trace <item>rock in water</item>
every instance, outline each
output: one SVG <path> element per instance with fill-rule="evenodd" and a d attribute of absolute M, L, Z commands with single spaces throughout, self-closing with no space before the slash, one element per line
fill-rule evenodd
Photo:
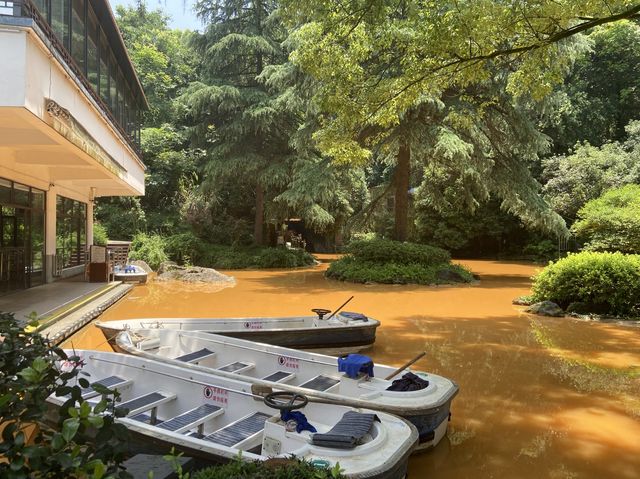
<path fill-rule="evenodd" d="M 436 276 L 439 281 L 449 283 L 461 283 L 466 282 L 466 279 L 459 273 L 455 271 L 447 269 L 442 269 L 437 271 Z"/>
<path fill-rule="evenodd" d="M 182 281 L 192 283 L 201 283 L 224 284 L 235 283 L 235 278 L 222 274 L 213 269 L 195 266 L 187 267 L 175 265 L 162 265 L 165 266 L 156 279 L 158 281 Z"/>
<path fill-rule="evenodd" d="M 564 316 L 564 311 L 556 303 L 549 301 L 544 301 L 533 304 L 524 311 L 530 313 L 531 313 L 543 316 L 561 317 Z"/>
<path fill-rule="evenodd" d="M 152 268 L 144 261 L 140 260 L 134 260 L 129 263 L 129 264 L 140 267 L 141 268 L 147 273 L 149 273 L 153 272 Z"/>

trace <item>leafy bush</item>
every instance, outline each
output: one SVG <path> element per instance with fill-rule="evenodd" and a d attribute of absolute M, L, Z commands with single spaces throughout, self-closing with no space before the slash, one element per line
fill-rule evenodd
<path fill-rule="evenodd" d="M 550 300 L 565 308 L 574 303 L 585 303 L 580 307 L 595 313 L 604 313 L 623 316 L 637 316 L 640 312 L 640 255 L 626 255 L 618 252 L 614 253 L 580 252 L 551 263 L 533 279 L 532 296 L 535 301 Z"/>
<path fill-rule="evenodd" d="M 543 261 L 545 262 L 558 257 L 558 246 L 556 242 L 549 239 L 542 239 L 542 240 L 530 242 L 523 249 L 523 254 L 532 256 L 535 261 Z"/>
<path fill-rule="evenodd" d="M 129 256 L 130 260 L 141 260 L 146 262 L 154 270 L 158 268 L 161 263 L 167 261 L 169 258 L 165 251 L 165 240 L 159 235 L 149 235 L 145 233 L 138 233 L 133 238 L 131 249 Z"/>
<path fill-rule="evenodd" d="M 7 461 L 0 462 L 0 477 L 8 479 L 47 478 L 70 478 L 91 477 L 132 478 L 130 474 L 120 468 L 128 449 L 128 431 L 124 425 L 115 423 L 113 414 L 104 414 L 108 407 L 113 407 L 115 395 L 103 387 L 95 386 L 96 391 L 102 394 L 102 399 L 94 406 L 81 399 L 81 388 L 90 386 L 89 381 L 81 376 L 76 386 L 68 386 L 76 377 L 79 358 L 67 356 L 61 349 L 50 346 L 47 340 L 35 331 L 38 323 L 32 323 L 27 330 L 20 326 L 11 313 L 0 313 L 0 329 L 3 339 L 0 343 L 0 416 L 3 426 L 0 456 Z M 59 417 L 54 431 L 44 422 L 49 408 L 47 398 L 53 393 L 70 398 L 59 409 Z M 58 366 L 60 360 L 68 360 L 69 368 L 64 370 Z M 27 434 L 33 433 L 28 441 Z"/>
<path fill-rule="evenodd" d="M 412 264 L 424 264 L 428 265 L 446 263 L 450 262 L 450 255 L 446 250 L 428 245 L 380 239 L 362 240 L 353 241 L 346 247 L 346 252 L 352 255 L 359 260 L 364 261 L 383 263 Z"/>
<path fill-rule="evenodd" d="M 340 280 L 360 283 L 415 284 L 443 284 L 457 282 L 471 282 L 473 278 L 470 272 L 458 265 L 451 265 L 449 252 L 432 246 L 410 243 L 403 243 L 395 241 L 374 239 L 369 241 L 363 240 L 357 240 L 350 243 L 346 249 L 349 254 L 330 264 L 325 276 Z"/>
<path fill-rule="evenodd" d="M 343 479 L 344 477 L 339 470 L 339 466 L 337 465 L 330 469 L 325 467 L 319 467 L 303 461 L 297 460 L 281 460 L 276 459 L 265 462 L 258 461 L 254 462 L 243 462 L 238 460 L 222 466 L 207 468 L 199 471 L 193 474 L 193 479 Z"/>
<path fill-rule="evenodd" d="M 290 268 L 306 266 L 313 264 L 315 260 L 313 256 L 306 251 L 295 249 L 249 246 L 231 246 L 215 245 L 202 241 L 192 233 L 184 233 L 166 238 L 166 251 L 172 260 L 182 263 L 187 262 L 199 266 L 223 269 L 253 269 Z"/>
<path fill-rule="evenodd" d="M 572 227 L 573 232 L 578 236 L 586 240 L 585 249 L 597 251 L 619 251 L 627 253 L 640 253 L 640 185 L 631 184 L 620 188 L 609 190 L 599 198 L 588 202 L 578 213 L 579 220 Z"/>
<path fill-rule="evenodd" d="M 361 283 L 410 284 L 445 284 L 453 282 L 471 282 L 473 278 L 470 272 L 458 265 L 443 264 L 426 266 L 419 264 L 379 263 L 368 261 L 362 261 L 354 257 L 348 256 L 332 263 L 326 272 L 326 276 L 338 280 Z"/>
<path fill-rule="evenodd" d="M 108 236 L 107 231 L 105 227 L 99 223 L 93 223 L 93 244 L 101 246 L 106 246 L 108 242 Z"/>

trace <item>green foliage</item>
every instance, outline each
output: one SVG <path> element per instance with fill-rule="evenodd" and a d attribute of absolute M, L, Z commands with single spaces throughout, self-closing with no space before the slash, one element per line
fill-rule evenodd
<path fill-rule="evenodd" d="M 37 323 L 31 323 L 27 330 L 20 326 L 11 313 L 0 313 L 0 329 L 3 339 L 0 343 L 0 415 L 3 425 L 0 455 L 8 462 L 0 462 L 0 476 L 9 479 L 74 477 L 81 478 L 132 478 L 130 474 L 120 468 L 128 448 L 128 433 L 124 425 L 115 423 L 113 414 L 103 414 L 109 408 L 113 408 L 115 394 L 104 387 L 102 399 L 94 406 L 81 399 L 81 388 L 90 386 L 89 382 L 81 376 L 76 385 L 70 386 L 78 376 L 79 358 L 67 356 L 61 349 L 50 346 L 47 340 L 35 331 Z M 48 417 L 53 421 L 46 399 L 52 394 L 70 397 L 60 409 L 54 430 L 45 421 Z M 26 434 L 30 431 L 32 435 L 28 442 Z M 62 369 L 62 361 L 69 367 Z"/>
<path fill-rule="evenodd" d="M 558 257 L 558 244 L 550 239 L 543 239 L 538 241 L 533 241 L 527 244 L 523 249 L 523 254 L 532 256 L 535 261 L 548 261 Z"/>
<path fill-rule="evenodd" d="M 157 125 L 172 120 L 172 101 L 178 92 L 195 78 L 197 59 L 189 45 L 192 33 L 187 31 L 173 30 L 168 27 L 169 17 L 159 10 L 149 10 L 145 1 L 141 0 L 133 6 L 117 6 L 116 11 L 117 21 L 128 51 L 149 102 L 150 110 L 146 115 L 146 125 Z"/>
<path fill-rule="evenodd" d="M 357 240 L 350 243 L 346 249 L 348 254 L 340 259 L 331 263 L 326 273 L 327 277 L 345 281 L 364 283 L 370 282 L 377 283 L 402 284 L 442 284 L 456 282 L 471 282 L 473 278 L 470 272 L 458 265 L 451 265 L 449 252 L 436 247 L 411 243 L 405 243 L 388 240 L 376 239 L 374 240 Z"/>
<path fill-rule="evenodd" d="M 584 303 L 588 308 L 589 312 L 610 314 L 624 316 L 638 316 L 640 312 L 640 256 L 618 253 L 580 252 L 551 263 L 533 278 L 532 292 L 533 300 L 537 301 L 550 300 L 565 308 L 572 303 Z"/>
<path fill-rule="evenodd" d="M 264 462 L 260 461 L 250 462 L 245 462 L 237 460 L 223 466 L 209 468 L 201 470 L 193 474 L 193 479 L 294 479 L 343 479 L 344 477 L 340 472 L 339 464 L 331 468 L 315 466 L 308 462 L 295 459 L 285 460 L 276 460 Z"/>
<path fill-rule="evenodd" d="M 400 263 L 388 262 L 380 263 L 360 260 L 349 255 L 336 261 L 332 262 L 326 273 L 327 277 L 339 280 L 358 283 L 410 284 L 422 284 L 426 285 L 447 284 L 454 282 L 470 282 L 474 279 L 471 273 L 459 265 L 442 264 L 426 266 L 415 263 Z M 454 273 L 449 276 L 448 272 Z"/>
<path fill-rule="evenodd" d="M 617 187 L 630 183 L 640 182 L 640 163 L 636 160 L 640 154 L 640 121 L 633 121 L 626 126 L 627 138 L 623 143 L 614 142 L 595 147 L 588 144 L 578 144 L 574 151 L 566 155 L 553 156 L 543 161 L 544 195 L 555 210 L 571 223 L 575 220 L 578 210 L 591 200 L 597 198 L 608 189 Z"/>
<path fill-rule="evenodd" d="M 315 260 L 313 256 L 305 251 L 296 249 L 289 249 L 282 247 L 232 246 L 216 245 L 201 241 L 191 232 L 172 236 L 166 239 L 166 251 L 172 260 L 182 263 L 186 262 L 194 265 L 219 269 L 258 269 L 281 268 L 292 268 L 306 266 L 313 264 Z"/>
<path fill-rule="evenodd" d="M 346 247 L 346 252 L 358 260 L 379 263 L 383 263 L 387 262 L 401 264 L 408 264 L 437 265 L 450 262 L 451 257 L 447 251 L 440 248 L 427 245 L 381 239 L 374 240 L 363 240 L 353 241 Z"/>
<path fill-rule="evenodd" d="M 166 241 L 162 236 L 155 234 L 138 233 L 133 238 L 131 245 L 131 250 L 128 257 L 132 260 L 143 260 L 154 270 L 158 268 L 162 262 L 168 261 L 169 257 L 165 251 L 166 245 Z"/>
<path fill-rule="evenodd" d="M 571 229 L 582 240 L 586 241 L 585 248 L 589 250 L 600 251 L 620 251 L 626 253 L 640 253 L 640 185 L 632 184 L 620 188 L 609 190 L 599 198 L 589 201 L 578 213 L 578 219 Z"/>
<path fill-rule="evenodd" d="M 93 225 L 93 241 L 95 245 L 106 246 L 108 242 L 108 236 L 106 228 L 102 224 L 95 222 Z"/>
<path fill-rule="evenodd" d="M 107 232 L 109 238 L 116 240 L 130 240 L 137 232 L 146 230 L 147 221 L 145 213 L 138 197 L 112 197 L 108 198 L 99 198 L 96 203 L 95 212 L 95 217 L 98 222 L 103 225 Z"/>
<path fill-rule="evenodd" d="M 625 135 L 624 127 L 632 120 L 637 118 L 640 107 L 640 98 L 637 93 L 640 89 L 640 77 L 637 70 L 640 59 L 640 27 L 636 22 L 622 21 L 614 24 L 596 28 L 586 37 L 590 48 L 577 58 L 575 65 L 556 96 L 557 105 L 551 115 L 553 125 L 547 132 L 554 140 L 555 151 L 564 152 L 580 142 L 587 142 L 592 145 L 599 146 L 611 141 L 622 141 Z"/>

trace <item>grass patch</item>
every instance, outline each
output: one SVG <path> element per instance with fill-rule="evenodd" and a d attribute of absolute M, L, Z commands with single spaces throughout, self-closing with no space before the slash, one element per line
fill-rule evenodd
<path fill-rule="evenodd" d="M 451 264 L 449 253 L 444 250 L 431 246 L 385 240 L 359 240 L 351 243 L 347 249 L 347 255 L 331 264 L 326 273 L 327 277 L 339 280 L 360 283 L 407 284 L 422 284 L 426 285 L 460 283 L 467 283 L 473 280 L 472 274 L 462 266 Z"/>

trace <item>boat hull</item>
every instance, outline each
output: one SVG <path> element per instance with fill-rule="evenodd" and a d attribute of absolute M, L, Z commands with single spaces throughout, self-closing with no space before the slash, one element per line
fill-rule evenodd
<path fill-rule="evenodd" d="M 265 328 L 252 328 L 259 322 L 250 317 L 246 321 L 242 320 L 238 321 L 234 319 L 238 324 L 238 329 L 212 329 L 209 322 L 206 329 L 202 329 L 198 331 L 279 346 L 301 349 L 332 351 L 337 353 L 360 351 L 373 345 L 376 338 L 376 330 L 380 323 L 372 319 L 356 325 L 342 325 L 335 327 L 305 327 L 269 329 Z M 98 327 L 102 329 L 112 347 L 117 348 L 116 339 L 118 332 L 124 328 L 117 326 L 120 321 L 96 322 Z M 188 324 L 190 320 L 186 320 L 180 325 L 173 325 L 167 323 L 157 322 L 160 326 L 156 329 L 174 329 L 181 330 L 184 324 Z"/>
<path fill-rule="evenodd" d="M 213 466 L 229 463 L 233 460 L 237 460 L 237 456 L 233 458 L 216 454 L 186 445 L 179 445 L 175 443 L 166 441 L 160 438 L 149 436 L 129 429 L 131 440 L 131 445 L 130 450 L 137 454 L 141 453 L 157 455 L 161 454 L 165 455 L 178 452 L 183 453 L 185 457 L 193 457 L 209 463 Z M 400 454 L 398 461 L 389 461 L 390 464 L 384 468 L 371 474 L 353 474 L 346 476 L 352 479 L 400 479 L 405 478 L 407 474 L 409 457 L 413 451 L 410 449 Z M 276 459 L 280 461 L 283 459 Z"/>

